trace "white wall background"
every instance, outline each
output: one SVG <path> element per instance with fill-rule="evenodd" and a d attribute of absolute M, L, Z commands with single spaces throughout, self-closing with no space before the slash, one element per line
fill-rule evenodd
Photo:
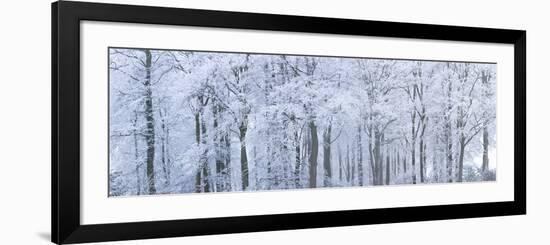
<path fill-rule="evenodd" d="M 550 164 L 547 158 L 550 118 L 548 107 L 550 103 L 550 79 L 547 74 L 550 38 L 548 8 L 543 1 L 483 1 L 469 0 L 453 1 L 417 0 L 351 1 L 289 0 L 265 1 L 243 0 L 156 0 L 113 0 L 105 2 L 128 3 L 209 9 L 303 15 L 394 21 L 522 29 L 527 30 L 528 117 L 527 121 L 528 207 L 526 216 L 487 218 L 332 228 L 222 235 L 109 243 L 114 244 L 285 244 L 305 243 L 326 244 L 366 243 L 453 244 L 511 244 L 515 243 L 546 244 L 550 242 L 547 232 L 550 221 L 550 193 L 546 176 L 550 173 Z M 0 85 L 0 183 L 2 195 L 0 205 L 0 244 L 48 244 L 50 225 L 50 1 L 38 0 L 4 2 L 0 11 Z"/>

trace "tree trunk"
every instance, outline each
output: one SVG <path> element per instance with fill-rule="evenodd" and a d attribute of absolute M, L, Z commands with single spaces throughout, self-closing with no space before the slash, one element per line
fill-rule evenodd
<path fill-rule="evenodd" d="M 368 129 L 368 137 L 369 135 L 368 142 L 368 148 L 370 164 L 370 174 L 372 185 L 376 185 L 376 162 L 375 157 L 376 159 L 375 153 L 373 147 L 374 138 L 373 131 L 371 126 L 369 126 Z M 369 119 L 372 121 L 372 118 Z"/>
<path fill-rule="evenodd" d="M 380 153 L 380 136 L 377 130 L 374 134 L 374 138 L 373 157 L 372 156 L 374 163 L 373 168 L 373 185 L 380 185 L 379 175 L 379 171 Z"/>
<path fill-rule="evenodd" d="M 400 157 L 400 153 L 398 149 L 396 152 L 396 165 L 395 163 L 396 167 L 396 174 L 400 173 L 401 171 L 400 167 L 399 167 L 401 162 Z"/>
<path fill-rule="evenodd" d="M 225 186 L 226 191 L 231 191 L 232 189 L 232 184 L 231 186 L 232 181 L 231 172 L 231 139 L 228 131 L 227 129 L 223 136 L 224 150 L 223 152 L 225 164 L 224 174 L 226 183 L 226 188 Z"/>
<path fill-rule="evenodd" d="M 461 136 L 460 139 L 460 149 L 458 163 L 458 171 L 457 182 L 462 182 L 463 180 L 463 169 L 464 155 L 465 149 L 466 143 L 465 145 L 465 140 L 464 136 Z"/>
<path fill-rule="evenodd" d="M 243 123 L 242 122 L 239 128 L 240 137 L 240 152 L 241 168 L 242 186 L 242 190 L 245 191 L 249 185 L 248 161 L 247 156 L 246 143 L 245 138 L 246 140 L 247 126 Z"/>
<path fill-rule="evenodd" d="M 206 146 L 207 132 L 206 123 L 204 119 L 204 113 L 205 112 L 201 111 L 201 141 L 204 148 L 202 156 L 201 163 L 203 175 L 202 181 L 204 188 L 204 192 L 210 192 L 210 183 L 211 181 L 209 177 L 210 173 L 210 169 L 208 165 L 208 149 Z"/>
<path fill-rule="evenodd" d="M 351 173 L 350 182 L 352 186 L 355 185 L 356 166 L 356 146 L 355 142 L 353 142 L 351 150 Z"/>
<path fill-rule="evenodd" d="M 407 173 L 407 159 L 406 154 L 403 158 L 403 173 Z"/>
<path fill-rule="evenodd" d="M 312 120 L 309 124 L 311 140 L 311 152 L 309 158 L 309 186 L 310 188 L 314 188 L 318 185 L 316 183 L 317 177 L 317 168 L 318 146 L 318 141 L 317 128 L 314 122 Z"/>
<path fill-rule="evenodd" d="M 346 146 L 346 172 L 345 170 L 346 176 L 346 180 L 348 184 L 351 182 L 351 166 L 350 157 L 350 153 L 349 142 Z"/>
<path fill-rule="evenodd" d="M 417 180 L 416 179 L 417 170 L 416 169 L 416 137 L 418 133 L 415 128 L 416 120 L 416 112 L 412 112 L 412 122 L 411 131 L 412 135 L 411 146 L 411 166 L 412 178 L 413 184 L 416 184 Z"/>
<path fill-rule="evenodd" d="M 437 133 L 436 132 L 435 138 L 435 142 L 432 146 L 432 153 L 433 151 L 432 158 L 432 171 L 434 174 L 434 182 L 440 183 L 440 174 L 441 176 L 440 170 L 440 166 L 437 165 L 439 164 L 438 161 L 439 153 L 437 149 L 440 143 L 439 139 L 440 135 Z"/>
<path fill-rule="evenodd" d="M 485 126 L 483 130 L 483 154 L 482 167 L 482 171 L 484 172 L 488 169 L 489 159 L 488 155 L 489 137 L 488 130 L 486 126 Z"/>
<path fill-rule="evenodd" d="M 489 137 L 488 128 L 487 126 L 488 122 L 483 123 L 483 153 L 482 168 L 482 172 L 484 172 L 488 169 L 489 159 L 488 155 Z M 483 72 L 482 70 L 482 75 L 481 79 L 484 90 L 485 90 L 484 95 L 486 98 L 490 98 L 488 85 L 491 76 L 489 72 L 485 70 Z"/>
<path fill-rule="evenodd" d="M 397 158 L 395 162 L 395 166 L 397 169 L 397 174 L 401 173 L 401 171 L 403 171 L 400 166 L 401 166 L 401 159 L 400 150 L 397 150 Z"/>
<path fill-rule="evenodd" d="M 135 157 L 136 171 L 136 191 L 137 195 L 141 195 L 141 185 L 140 166 L 139 158 L 138 145 L 137 127 L 137 123 L 138 117 L 136 110 L 135 112 L 134 110 L 135 118 L 133 122 L 133 128 L 134 148 Z"/>
<path fill-rule="evenodd" d="M 155 147 L 155 125 L 153 109 L 153 100 L 152 89 L 151 76 L 152 56 L 150 50 L 144 50 L 145 54 L 145 68 L 146 74 L 144 83 L 146 91 L 145 92 L 145 103 L 146 131 L 145 137 L 147 144 L 147 174 L 148 190 L 148 194 L 156 194 L 155 181 L 154 169 Z"/>
<path fill-rule="evenodd" d="M 331 184 L 332 173 L 331 164 L 331 126 L 330 123 L 328 127 L 326 130 L 323 135 L 323 160 L 324 172 L 323 185 L 328 188 Z"/>
<path fill-rule="evenodd" d="M 363 186 L 363 163 L 362 138 L 362 134 L 361 125 L 359 125 L 358 128 L 358 182 L 359 186 Z"/>
<path fill-rule="evenodd" d="M 449 182 L 453 182 L 453 146 L 452 131 L 452 127 L 451 116 L 448 114 L 451 113 L 452 107 L 451 97 L 452 89 L 452 84 L 449 80 L 447 91 L 447 110 L 444 117 L 445 123 L 445 132 L 446 150 L 445 148 L 446 154 L 446 158 L 447 180 Z"/>
<path fill-rule="evenodd" d="M 386 169 L 385 184 L 388 185 L 390 184 L 390 156 L 389 152 L 387 152 L 386 157 Z"/>
<path fill-rule="evenodd" d="M 167 151 L 167 135 L 168 129 L 166 123 L 166 115 L 162 113 L 162 109 L 159 109 L 159 114 L 161 122 L 161 131 L 162 133 L 160 138 L 161 142 L 161 164 L 165 180 L 165 186 L 169 186 L 170 184 L 170 177 L 168 160 Z"/>
<path fill-rule="evenodd" d="M 216 173 L 215 182 L 215 192 L 219 192 L 224 190 L 225 181 L 223 171 L 224 173 L 224 157 L 222 153 L 222 147 L 224 143 L 223 137 L 219 131 L 218 126 L 218 122 L 219 106 L 215 105 L 212 110 L 213 116 L 213 140 L 215 151 L 215 164 L 216 170 L 215 168 Z"/>
<path fill-rule="evenodd" d="M 337 148 L 338 152 L 338 161 L 339 177 L 338 175 L 339 182 L 342 182 L 343 178 L 343 169 L 344 165 L 343 164 L 343 160 L 341 146 L 339 143 Z"/>
<path fill-rule="evenodd" d="M 424 159 L 425 161 L 424 156 L 425 152 L 424 151 L 424 141 L 423 136 L 420 137 L 419 146 L 419 159 L 420 177 L 420 183 L 424 183 L 424 164 L 425 166 Z"/>
<path fill-rule="evenodd" d="M 195 181 L 195 192 L 200 193 L 198 192 L 202 192 L 202 174 L 201 172 L 202 168 L 201 163 L 199 163 L 196 174 Z M 197 146 L 200 146 L 200 137 L 201 139 L 200 130 L 200 115 L 197 111 L 194 116 L 195 120 L 195 138 Z"/>
<path fill-rule="evenodd" d="M 301 188 L 300 178 L 301 162 L 301 153 L 300 140 L 298 136 L 298 132 L 295 132 L 294 134 L 295 148 L 295 167 L 294 174 L 295 184 L 296 188 Z"/>
<path fill-rule="evenodd" d="M 384 162 L 384 156 L 382 147 L 383 143 L 385 140 L 384 133 L 380 133 L 380 141 L 378 142 L 379 146 L 378 145 L 379 151 L 379 155 L 377 171 L 378 171 L 378 185 L 383 185 L 383 180 Z"/>

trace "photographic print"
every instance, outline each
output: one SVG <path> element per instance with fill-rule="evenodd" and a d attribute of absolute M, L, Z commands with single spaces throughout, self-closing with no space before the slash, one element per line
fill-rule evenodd
<path fill-rule="evenodd" d="M 310 188 L 367 187 L 390 185 L 453 184 L 496 180 L 496 63 L 326 56 L 281 54 L 268 54 L 110 47 L 108 51 L 109 67 L 109 196 L 125 196 L 198 193 L 287 190 Z"/>
<path fill-rule="evenodd" d="M 51 21 L 51 241 L 58 244 L 113 241 L 392 223 L 518 215 L 526 214 L 526 30 L 518 30 L 337 18 L 66 1 L 52 2 Z"/>

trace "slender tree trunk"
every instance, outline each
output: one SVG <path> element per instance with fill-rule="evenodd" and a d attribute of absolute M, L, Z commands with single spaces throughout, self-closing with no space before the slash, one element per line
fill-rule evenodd
<path fill-rule="evenodd" d="M 156 194 L 155 181 L 154 167 L 155 149 L 155 123 L 153 109 L 153 103 L 152 86 L 151 79 L 152 59 L 152 55 L 150 50 L 144 50 L 145 54 L 145 69 L 146 73 L 144 85 L 146 90 L 145 93 L 145 106 L 146 128 L 146 132 L 145 136 L 147 144 L 147 170 L 148 194 Z"/>
<path fill-rule="evenodd" d="M 385 138 L 384 133 L 380 133 L 379 151 L 378 170 L 378 183 L 379 185 L 383 185 L 383 180 L 384 162 L 384 156 L 382 146 L 383 148 L 383 143 L 385 140 Z"/>
<path fill-rule="evenodd" d="M 166 136 L 165 138 L 166 150 L 167 166 L 166 171 L 167 169 L 168 184 L 170 185 L 172 180 L 171 179 L 172 158 L 170 152 L 171 147 L 170 142 L 170 128 L 168 127 L 166 127 Z"/>
<path fill-rule="evenodd" d="M 326 130 L 323 135 L 323 157 L 324 175 L 324 179 L 323 177 L 324 183 L 322 184 L 326 187 L 327 187 L 331 185 L 332 174 L 331 163 L 331 126 L 330 123 L 328 127 Z"/>
<path fill-rule="evenodd" d="M 338 148 L 337 146 L 338 154 L 338 160 L 339 178 L 338 176 L 339 182 L 341 182 L 343 181 L 343 167 L 344 169 L 343 161 L 342 152 L 340 143 L 338 143 Z"/>
<path fill-rule="evenodd" d="M 416 165 L 415 167 L 416 161 L 416 137 L 417 133 L 415 129 L 416 119 L 416 112 L 414 112 L 413 111 L 411 121 L 412 119 L 411 130 L 412 135 L 411 148 L 411 156 L 412 178 L 413 184 L 416 184 Z"/>
<path fill-rule="evenodd" d="M 200 143 L 200 137 L 201 139 L 200 130 L 200 115 L 197 111 L 194 116 L 195 128 L 195 141 L 198 146 Z"/>
<path fill-rule="evenodd" d="M 381 157 L 381 137 L 380 133 L 376 130 L 374 134 L 374 144 L 373 155 L 374 163 L 373 184 L 375 185 L 379 185 L 382 183 L 380 179 L 380 173 L 381 163 L 380 165 Z"/>
<path fill-rule="evenodd" d="M 301 188 L 300 169 L 301 171 L 301 153 L 300 140 L 298 136 L 298 132 L 294 132 L 295 152 L 295 163 L 294 176 L 295 184 L 296 188 Z"/>
<path fill-rule="evenodd" d="M 138 116 L 137 112 L 134 111 L 135 117 L 133 123 L 133 128 L 134 148 L 135 157 L 136 171 L 136 191 L 137 195 L 141 195 L 141 182 L 140 169 L 140 165 L 138 147 L 137 125 Z"/>
<path fill-rule="evenodd" d="M 452 125 L 451 118 L 450 114 L 452 109 L 451 95 L 452 91 L 452 84 L 450 80 L 447 89 L 447 110 L 444 117 L 445 123 L 445 132 L 446 150 L 445 148 L 446 158 L 447 180 L 449 182 L 453 182 L 453 150 Z"/>
<path fill-rule="evenodd" d="M 396 152 L 396 167 L 397 171 L 396 169 L 396 174 L 400 173 L 401 171 L 400 167 L 399 167 L 401 162 L 400 157 L 400 153 L 398 149 Z"/>
<path fill-rule="evenodd" d="M 488 168 L 489 161 L 488 152 L 489 140 L 489 136 L 487 126 L 484 126 L 483 133 L 483 154 L 482 167 L 482 171 L 485 172 Z"/>
<path fill-rule="evenodd" d="M 350 155 L 350 151 L 349 142 L 346 146 L 346 180 L 348 184 L 351 182 L 351 168 Z"/>
<path fill-rule="evenodd" d="M 200 193 L 198 192 L 202 192 L 202 176 L 201 178 L 202 172 L 202 165 L 203 164 L 199 163 L 196 173 L 195 182 L 195 192 Z M 196 112 L 194 116 L 195 122 L 195 139 L 197 146 L 200 146 L 201 131 L 200 130 L 200 116 L 199 112 Z"/>
<path fill-rule="evenodd" d="M 434 181 L 438 183 L 440 182 L 440 168 L 438 165 L 438 159 L 439 153 L 437 150 L 437 148 L 440 143 L 439 139 L 440 135 L 436 133 L 435 138 L 435 142 L 432 146 L 432 153 L 433 151 L 432 158 L 432 170 L 434 174 Z"/>
<path fill-rule="evenodd" d="M 354 186 L 356 182 L 355 180 L 356 172 L 356 155 L 357 157 L 356 150 L 356 142 L 353 142 L 351 150 L 351 182 L 350 182 L 352 186 Z"/>
<path fill-rule="evenodd" d="M 397 170 L 396 157 L 397 153 L 395 149 L 391 155 L 391 165 L 392 175 L 395 176 L 397 175 Z"/>
<path fill-rule="evenodd" d="M 317 168 L 318 146 L 318 141 L 317 128 L 314 122 L 312 120 L 309 124 L 311 140 L 311 152 L 309 158 L 309 187 L 314 189 L 317 185 L 316 180 L 317 182 Z"/>
<path fill-rule="evenodd" d="M 447 136 L 446 159 L 447 177 L 447 181 L 449 182 L 453 182 L 453 153 L 452 148 L 453 150 L 453 144 L 451 136 L 452 135 L 450 131 L 450 129 L 448 133 L 447 132 Z"/>
<path fill-rule="evenodd" d="M 201 161 L 203 176 L 202 182 L 204 187 L 204 192 L 209 192 L 211 191 L 210 184 L 211 181 L 209 177 L 210 173 L 210 169 L 208 165 L 208 148 L 206 147 L 207 143 L 206 141 L 207 137 L 207 132 L 206 123 L 204 119 L 204 111 L 201 111 L 201 119 L 202 117 L 201 124 L 201 141 L 204 148 Z"/>
<path fill-rule="evenodd" d="M 241 165 L 242 187 L 242 191 L 246 190 L 249 185 L 249 180 L 248 163 L 246 145 L 246 140 L 247 126 L 243 123 L 242 122 L 239 128 L 240 137 L 240 153 Z"/>
<path fill-rule="evenodd" d="M 403 171 L 406 175 L 407 171 L 407 159 L 406 154 L 403 158 Z"/>
<path fill-rule="evenodd" d="M 373 131 L 371 126 L 369 126 L 368 129 L 368 137 L 369 135 L 368 142 L 368 148 L 370 164 L 371 168 L 370 169 L 370 174 L 372 185 L 376 185 L 376 162 L 375 158 L 376 158 L 373 147 L 374 138 Z M 370 118 L 370 121 L 372 121 L 372 118 Z"/>
<path fill-rule="evenodd" d="M 363 186 L 363 152 L 362 147 L 363 149 L 362 142 L 362 134 L 361 125 L 359 125 L 358 128 L 358 182 L 359 186 Z"/>
<path fill-rule="evenodd" d="M 231 141 L 230 136 L 228 130 L 226 130 L 226 131 L 223 135 L 224 151 L 223 152 L 225 165 L 224 163 L 225 170 L 224 168 L 224 174 L 226 186 L 225 188 L 227 192 L 232 190 L 232 184 L 231 186 L 232 181 L 231 170 Z"/>
<path fill-rule="evenodd" d="M 419 159 L 420 177 L 420 183 L 424 183 L 424 166 L 425 164 L 424 159 L 425 161 L 424 156 L 425 152 L 424 151 L 424 141 L 423 136 L 420 137 L 419 146 Z"/>
<path fill-rule="evenodd" d="M 169 160 L 167 154 L 167 137 L 168 127 L 166 124 L 166 115 L 162 113 L 162 109 L 159 109 L 159 114 L 161 121 L 161 129 L 162 133 L 160 138 L 161 142 L 161 164 L 165 180 L 165 186 L 169 186 L 170 184 L 170 179 L 169 166 L 168 162 Z"/>
<path fill-rule="evenodd" d="M 482 171 L 484 172 L 488 170 L 489 158 L 488 154 L 489 140 L 488 126 L 487 128 L 488 121 L 483 124 L 483 137 L 482 135 L 483 141 L 483 154 L 482 167 Z M 489 72 L 485 69 L 482 73 L 481 79 L 484 91 L 484 95 L 486 98 L 490 98 L 488 85 L 491 76 Z"/>
<path fill-rule="evenodd" d="M 463 169 L 464 155 L 465 149 L 466 143 L 465 145 L 465 140 L 464 136 L 461 136 L 460 141 L 460 149 L 458 163 L 458 173 L 457 180 L 458 182 L 462 182 L 463 180 Z"/>
<path fill-rule="evenodd" d="M 386 173 L 385 184 L 388 185 L 390 184 L 390 167 L 391 169 L 390 162 L 390 157 L 389 150 L 386 155 Z"/>

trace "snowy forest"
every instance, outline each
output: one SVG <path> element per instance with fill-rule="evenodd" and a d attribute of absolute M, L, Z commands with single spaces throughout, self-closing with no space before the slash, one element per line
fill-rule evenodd
<path fill-rule="evenodd" d="M 124 48 L 109 48 L 109 196 L 124 196 L 192 193 L 281 190 L 291 189 L 472 182 L 496 180 L 496 64 L 491 63 L 313 56 L 274 54 L 260 54 Z"/>

